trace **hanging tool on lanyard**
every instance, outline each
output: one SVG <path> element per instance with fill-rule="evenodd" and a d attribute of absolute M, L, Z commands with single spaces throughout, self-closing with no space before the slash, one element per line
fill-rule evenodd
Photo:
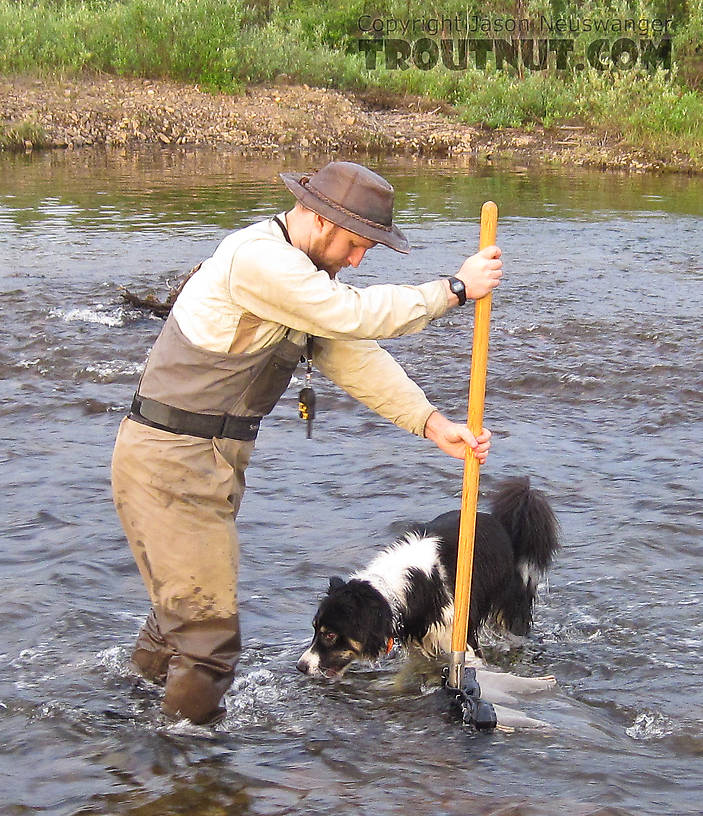
<path fill-rule="evenodd" d="M 315 394 L 312 385 L 312 363 L 313 337 L 308 334 L 305 359 L 306 365 L 306 372 L 305 385 L 301 390 L 299 394 L 299 401 L 298 406 L 300 418 L 306 421 L 307 425 L 307 439 L 312 438 L 312 423 L 315 416 Z"/>

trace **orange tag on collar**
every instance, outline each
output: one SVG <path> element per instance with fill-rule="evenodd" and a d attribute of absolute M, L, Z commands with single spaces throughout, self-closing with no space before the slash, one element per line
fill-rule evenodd
<path fill-rule="evenodd" d="M 392 636 L 388 641 L 387 645 L 386 654 L 390 653 L 392 649 L 394 644 L 394 640 Z"/>

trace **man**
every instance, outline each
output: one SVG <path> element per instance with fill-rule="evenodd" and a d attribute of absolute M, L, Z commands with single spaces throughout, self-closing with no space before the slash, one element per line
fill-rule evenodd
<path fill-rule="evenodd" d="M 320 371 L 370 408 L 411 432 L 429 439 L 448 454 L 463 459 L 467 444 L 481 462 L 487 457 L 490 433 L 484 429 L 476 440 L 465 425 L 449 421 L 430 404 L 422 391 L 375 341 L 418 331 L 452 307 L 482 296 L 498 285 L 502 274 L 499 248 L 490 247 L 466 260 L 454 277 L 416 286 L 384 285 L 356 288 L 336 280 L 341 268 L 359 265 L 367 251 L 379 243 L 407 254 L 408 240 L 392 222 L 393 188 L 380 176 L 355 163 L 332 162 L 311 177 L 286 172 L 281 177 L 298 201 L 291 211 L 230 234 L 185 285 L 150 354 L 129 416 L 122 421 L 115 446 L 112 476 L 115 505 L 153 605 L 131 657 L 139 673 L 165 686 L 163 709 L 169 715 L 201 723 L 214 723 L 225 715 L 220 700 L 231 683 L 241 643 L 237 605 L 238 542 L 235 519 L 245 486 L 244 476 L 261 418 L 270 412 L 286 388 L 310 336 L 313 358 Z"/>

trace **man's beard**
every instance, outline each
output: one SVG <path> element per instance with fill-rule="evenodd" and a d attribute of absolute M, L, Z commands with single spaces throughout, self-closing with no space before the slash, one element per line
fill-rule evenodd
<path fill-rule="evenodd" d="M 311 246 L 306 254 L 318 269 L 326 271 L 332 278 L 338 273 L 341 268 L 342 264 L 331 265 L 325 257 L 326 252 L 334 239 L 339 228 L 335 225 L 326 236 L 320 238 L 316 244 Z"/>

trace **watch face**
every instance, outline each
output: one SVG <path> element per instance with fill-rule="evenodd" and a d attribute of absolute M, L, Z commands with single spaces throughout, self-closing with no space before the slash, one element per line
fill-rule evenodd
<path fill-rule="evenodd" d="M 450 288 L 453 293 L 459 298 L 460 304 L 464 303 L 466 299 L 466 293 L 465 286 L 461 280 L 455 278 L 450 281 Z"/>

